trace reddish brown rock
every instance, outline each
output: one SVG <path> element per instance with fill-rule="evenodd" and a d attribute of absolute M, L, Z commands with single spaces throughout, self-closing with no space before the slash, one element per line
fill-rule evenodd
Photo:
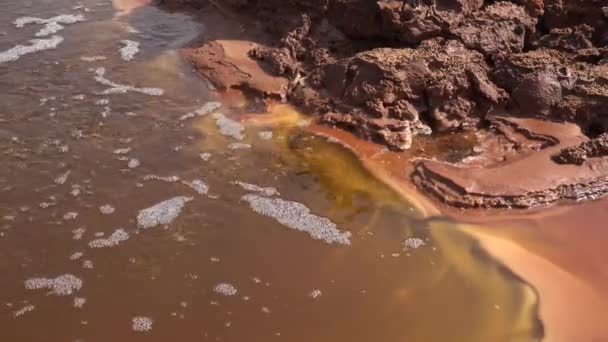
<path fill-rule="evenodd" d="M 221 40 L 207 42 L 202 46 L 196 49 L 191 49 L 186 51 L 187 56 L 200 73 L 210 80 L 217 87 L 222 89 L 235 88 L 255 91 L 265 95 L 274 96 L 285 97 L 288 83 L 287 79 L 280 77 L 272 76 L 255 61 L 248 57 L 248 53 L 255 46 L 251 42 L 234 40 L 227 41 Z"/>
<path fill-rule="evenodd" d="M 471 18 L 465 21 L 460 25 L 450 30 L 450 32 L 461 40 L 467 48 L 474 49 L 483 53 L 487 56 L 507 55 L 513 53 L 518 53 L 523 51 L 525 42 L 533 36 L 535 32 L 536 19 L 530 17 L 522 7 L 509 2 L 498 2 L 487 7 L 482 11 L 473 14 Z"/>
<path fill-rule="evenodd" d="M 561 164 L 570 164 L 581 165 L 590 158 L 595 158 L 608 156 L 608 133 L 604 133 L 597 137 L 582 143 L 576 146 L 568 147 L 563 149 L 552 157 L 554 161 Z"/>

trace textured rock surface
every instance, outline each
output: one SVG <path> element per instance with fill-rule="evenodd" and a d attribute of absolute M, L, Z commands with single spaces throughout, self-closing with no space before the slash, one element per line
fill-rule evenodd
<path fill-rule="evenodd" d="M 593 198 L 604 195 L 602 175 L 604 156 L 603 134 L 608 127 L 608 0 L 514 0 L 510 1 L 452 0 L 188 0 L 199 7 L 209 3 L 218 8 L 238 10 L 239 14 L 251 15 L 259 32 L 246 30 L 243 34 L 256 44 L 237 47 L 215 40 L 203 44 L 191 58 L 201 73 L 221 87 L 237 87 L 286 98 L 311 113 L 317 114 L 321 123 L 352 131 L 362 138 L 373 140 L 395 150 L 408 150 L 419 136 L 468 130 L 478 132 L 481 139 L 477 155 L 465 161 L 419 161 L 412 176 L 420 188 L 449 204 L 470 207 L 478 206 L 522 207 L 546 204 L 561 199 Z M 494 173 L 497 169 L 528 180 L 518 188 L 507 186 L 509 181 Z M 465 174 L 469 183 L 457 181 Z M 537 178 L 530 175 L 530 169 L 539 174 Z M 164 0 L 171 4 L 184 0 Z"/>

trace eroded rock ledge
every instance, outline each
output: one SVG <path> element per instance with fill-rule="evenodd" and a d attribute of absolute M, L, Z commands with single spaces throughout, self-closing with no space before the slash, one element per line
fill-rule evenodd
<path fill-rule="evenodd" d="M 191 54 L 194 65 L 219 87 L 242 87 L 285 98 L 318 115 L 321 123 L 353 131 L 362 138 L 373 140 L 395 150 L 407 150 L 418 135 L 473 130 L 480 133 L 480 143 L 475 158 L 451 163 L 435 160 L 418 160 L 411 177 L 421 189 L 448 204 L 464 207 L 527 207 L 546 204 L 562 199 L 579 200 L 603 196 L 607 193 L 605 156 L 608 152 L 603 134 L 608 127 L 608 0 L 516 0 L 510 1 L 447 0 L 164 0 L 163 3 L 221 6 L 249 16 L 270 39 L 261 39 L 245 51 L 241 42 L 236 49 L 233 40 L 209 41 Z M 222 57 L 217 51 L 236 52 Z"/>

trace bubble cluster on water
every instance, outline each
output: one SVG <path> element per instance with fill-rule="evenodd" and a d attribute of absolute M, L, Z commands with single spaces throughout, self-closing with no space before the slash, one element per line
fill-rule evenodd
<path fill-rule="evenodd" d="M 147 332 L 151 330 L 152 330 L 153 322 L 151 318 L 143 316 L 132 317 L 132 330 L 138 332 Z"/>
<path fill-rule="evenodd" d="M 243 140 L 244 138 L 243 132 L 245 127 L 240 123 L 227 117 L 221 113 L 215 113 L 212 117 L 216 120 L 216 124 L 221 134 L 231 137 L 237 140 Z"/>
<path fill-rule="evenodd" d="M 322 295 L 322 291 L 318 289 L 314 289 L 316 290 L 311 291 L 309 295 L 309 297 L 313 298 L 314 299 L 315 299 L 321 296 Z"/>
<path fill-rule="evenodd" d="M 209 190 L 209 186 L 207 183 L 200 179 L 196 179 L 191 182 L 184 182 L 187 186 L 191 187 L 193 190 L 202 195 L 206 195 L 207 194 Z"/>
<path fill-rule="evenodd" d="M 67 296 L 72 294 L 72 293 L 81 289 L 83 283 L 81 279 L 72 274 L 65 274 L 59 276 L 55 278 L 30 278 L 25 281 L 25 288 L 29 290 L 47 289 L 50 290 L 49 294 L 61 296 Z"/>
<path fill-rule="evenodd" d="M 242 182 L 240 181 L 236 181 L 233 183 L 239 186 L 246 191 L 251 192 L 255 192 L 269 197 L 272 196 L 276 196 L 280 195 L 279 191 L 276 188 L 272 187 L 262 187 L 254 184 Z"/>
<path fill-rule="evenodd" d="M 334 243 L 346 245 L 350 245 L 350 238 L 352 234 L 348 231 L 342 232 L 338 230 L 336 224 L 326 218 L 315 215 L 311 213 L 309 208 L 302 204 L 297 202 L 289 201 L 278 198 L 268 198 L 252 194 L 248 194 L 241 197 L 242 200 L 249 203 L 250 207 L 259 214 L 273 218 L 286 227 L 308 233 L 313 239 L 322 240 L 330 244 Z"/>
<path fill-rule="evenodd" d="M 226 296 L 232 296 L 236 295 L 238 291 L 232 284 L 228 283 L 219 283 L 221 284 L 217 284 L 214 288 L 214 292 Z"/>
<path fill-rule="evenodd" d="M 266 314 L 270 314 L 271 312 L 271 311 L 268 307 L 264 306 L 262 307 L 261 308 L 261 312 L 262 312 Z"/>
<path fill-rule="evenodd" d="M 98 100 L 95 103 L 95 105 L 98 105 L 103 106 L 108 105 L 110 102 L 110 100 L 106 98 Z"/>
<path fill-rule="evenodd" d="M 116 94 L 123 94 L 129 92 L 129 91 L 148 95 L 155 96 L 160 96 L 164 94 L 164 90 L 157 88 L 139 88 L 128 85 L 119 84 L 109 80 L 110 79 L 105 78 L 106 68 L 100 67 L 95 70 L 95 80 L 100 83 L 109 87 L 108 89 L 104 90 L 101 94 L 105 95 Z"/>
<path fill-rule="evenodd" d="M 78 240 L 82 239 L 83 236 L 86 231 L 86 229 L 81 227 L 82 228 L 79 228 L 72 230 L 74 240 Z"/>
<path fill-rule="evenodd" d="M 151 207 L 139 211 L 137 218 L 138 227 L 144 229 L 155 227 L 159 225 L 167 225 L 173 222 L 180 214 L 185 204 L 194 199 L 191 197 L 179 196 L 159 203 Z"/>
<path fill-rule="evenodd" d="M 82 257 L 85 254 L 82 252 L 76 252 L 71 255 L 70 255 L 69 259 L 72 260 L 76 260 Z"/>
<path fill-rule="evenodd" d="M 121 58 L 126 61 L 129 61 L 133 59 L 135 55 L 139 52 L 139 49 L 140 43 L 135 41 L 129 40 L 122 40 L 121 43 L 125 45 L 119 50 L 120 52 Z"/>
<path fill-rule="evenodd" d="M 101 206 L 100 205 L 99 209 L 102 214 L 107 215 L 113 214 L 115 211 L 115 207 L 109 204 L 106 204 Z"/>
<path fill-rule="evenodd" d="M 65 184 L 71 172 L 72 171 L 68 170 L 54 179 L 54 183 L 58 185 L 62 185 Z"/>
<path fill-rule="evenodd" d="M 78 213 L 76 212 L 68 212 L 64 214 L 63 219 L 66 220 L 73 220 L 77 218 L 78 217 Z"/>
<path fill-rule="evenodd" d="M 34 305 L 30 304 L 29 304 L 18 310 L 13 313 L 13 316 L 16 318 L 21 316 L 25 314 L 34 310 L 35 310 L 36 307 Z"/>
<path fill-rule="evenodd" d="M 105 56 L 83 56 L 80 58 L 82 61 L 89 62 L 93 62 L 105 60 L 108 58 Z"/>
<path fill-rule="evenodd" d="M 120 228 L 114 231 L 108 238 L 103 238 L 94 240 L 89 242 L 89 248 L 101 248 L 112 247 L 117 245 L 129 239 L 129 235 L 124 229 Z"/>
<path fill-rule="evenodd" d="M 86 302 L 87 301 L 86 298 L 76 297 L 75 297 L 73 301 L 73 306 L 76 308 L 82 308 Z"/>
<path fill-rule="evenodd" d="M 426 245 L 425 241 L 419 238 L 414 237 L 406 239 L 403 243 L 404 249 L 404 250 L 411 249 L 416 249 Z"/>
<path fill-rule="evenodd" d="M 64 29 L 64 26 L 60 24 L 68 25 L 84 21 L 85 19 L 83 15 L 79 14 L 75 15 L 67 14 L 63 14 L 48 19 L 44 19 L 35 17 L 20 17 L 14 21 L 14 25 L 18 28 L 24 27 L 25 25 L 32 24 L 39 24 L 45 26 L 35 34 L 38 37 L 47 36 L 58 32 Z"/>
<path fill-rule="evenodd" d="M 202 153 L 200 154 L 200 158 L 204 161 L 209 161 L 212 155 L 210 154 L 212 153 L 205 152 L 207 153 Z"/>
<path fill-rule="evenodd" d="M 142 178 L 146 181 L 155 180 L 167 182 L 171 183 L 180 181 L 180 178 L 177 176 L 165 176 L 151 175 L 147 175 Z"/>
<path fill-rule="evenodd" d="M 82 267 L 86 269 L 93 269 L 94 267 L 93 262 L 90 260 L 84 260 L 82 264 Z"/>
<path fill-rule="evenodd" d="M 263 140 L 271 140 L 273 137 L 273 132 L 271 131 L 262 131 L 258 132 L 258 137 Z"/>
<path fill-rule="evenodd" d="M 219 102 L 211 101 L 213 102 L 208 102 L 206 103 L 200 108 L 194 111 L 181 116 L 178 120 L 183 121 L 192 118 L 196 116 L 203 116 L 213 112 L 220 108 L 223 105 Z"/>
<path fill-rule="evenodd" d="M 32 45 L 17 45 L 10 49 L 2 52 L 0 52 L 0 64 L 8 62 L 12 62 L 18 60 L 21 56 L 38 52 L 57 48 L 64 40 L 64 38 L 57 35 L 55 35 L 47 39 L 33 39 L 29 41 Z"/>
<path fill-rule="evenodd" d="M 252 147 L 252 145 L 244 143 L 240 143 L 236 142 L 238 143 L 233 143 L 229 144 L 228 148 L 232 150 L 247 149 L 251 149 Z"/>
<path fill-rule="evenodd" d="M 141 163 L 138 159 L 134 158 L 130 158 L 128 164 L 127 163 L 128 168 L 133 169 L 138 167 L 142 164 Z"/>

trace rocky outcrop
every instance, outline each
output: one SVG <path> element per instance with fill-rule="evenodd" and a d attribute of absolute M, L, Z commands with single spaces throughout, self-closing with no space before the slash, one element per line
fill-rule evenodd
<path fill-rule="evenodd" d="M 480 206 L 523 207 L 546 204 L 561 199 L 579 199 L 605 195 L 605 136 L 608 126 L 608 0 L 292 0 L 163 0 L 169 2 L 211 3 L 250 13 L 273 39 L 260 42 L 247 51 L 249 58 L 226 42 L 207 42 L 190 57 L 201 72 L 221 87 L 239 87 L 285 98 L 318 115 L 319 122 L 352 131 L 362 138 L 373 140 L 395 150 L 407 150 L 417 136 L 468 130 L 480 132 L 483 142 L 476 150 L 485 151 L 465 162 L 419 161 L 412 178 L 420 188 L 449 204 L 468 207 Z M 539 135 L 536 129 L 542 126 L 557 130 Z M 533 120 L 535 129 L 528 129 L 522 118 Z M 504 179 L 496 170 L 518 177 Z M 539 172 L 538 180 L 531 175 L 530 170 Z M 261 71 L 268 71 L 271 75 L 259 76 Z"/>

